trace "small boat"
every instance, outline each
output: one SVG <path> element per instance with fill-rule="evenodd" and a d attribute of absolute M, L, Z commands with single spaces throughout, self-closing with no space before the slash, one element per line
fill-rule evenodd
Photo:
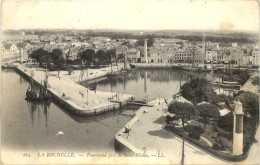
<path fill-rule="evenodd" d="M 30 86 L 27 90 L 26 93 L 26 97 L 25 99 L 29 101 L 39 101 L 41 100 L 40 96 L 36 90 L 36 89 L 33 82 L 33 71 L 31 71 Z"/>
<path fill-rule="evenodd" d="M 214 82 L 210 82 L 212 85 L 219 86 L 223 88 L 240 88 L 241 86 L 242 85 L 236 84 L 230 84 L 224 83 Z"/>
<path fill-rule="evenodd" d="M 28 101 L 41 101 L 41 97 L 34 91 L 30 88 L 29 88 L 26 93 L 26 98 L 24 98 Z"/>
<path fill-rule="evenodd" d="M 16 68 L 17 66 L 13 64 L 7 63 L 3 64 L 2 67 L 3 69 L 8 68 Z"/>
<path fill-rule="evenodd" d="M 47 70 L 46 73 L 46 78 L 44 84 L 44 88 L 43 90 L 41 86 L 39 91 L 37 91 L 35 86 L 33 82 L 33 70 L 31 73 L 30 87 L 27 89 L 26 94 L 26 98 L 24 98 L 28 101 L 36 102 L 45 101 L 50 101 L 51 99 L 51 94 L 48 92 L 47 87 L 48 82 L 47 79 L 48 79 L 47 74 Z"/>
<path fill-rule="evenodd" d="M 223 81 L 224 84 L 234 85 L 238 85 L 240 84 L 236 81 Z"/>
<path fill-rule="evenodd" d="M 135 65 L 134 64 L 130 64 L 130 68 L 133 69 L 135 68 Z"/>

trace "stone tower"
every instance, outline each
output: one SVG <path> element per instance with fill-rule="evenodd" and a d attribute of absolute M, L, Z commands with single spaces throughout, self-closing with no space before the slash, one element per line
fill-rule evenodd
<path fill-rule="evenodd" d="M 242 103 L 240 101 L 236 101 L 238 102 L 235 102 L 234 122 L 233 133 L 233 155 L 239 155 L 243 154 L 243 117 L 244 113 L 243 112 Z"/>
<path fill-rule="evenodd" d="M 145 62 L 148 63 L 147 50 L 147 39 L 145 39 L 144 44 L 144 50 Z"/>

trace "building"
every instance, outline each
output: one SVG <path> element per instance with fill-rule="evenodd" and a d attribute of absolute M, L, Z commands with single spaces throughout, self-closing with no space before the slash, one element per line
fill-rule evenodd
<path fill-rule="evenodd" d="M 206 63 L 217 63 L 218 56 L 218 52 L 215 50 L 209 50 L 211 51 L 206 51 Z"/>
<path fill-rule="evenodd" d="M 24 42 L 26 43 L 21 43 L 17 44 L 18 49 L 19 49 L 21 55 L 24 60 L 28 59 L 29 55 L 28 56 L 29 49 L 30 51 L 32 47 L 30 43 Z"/>
<path fill-rule="evenodd" d="M 237 49 L 231 49 L 230 52 L 230 63 L 232 64 L 236 64 L 240 66 L 245 65 L 246 65 L 245 61 L 244 60 L 244 50 L 240 48 L 235 48 Z"/>
<path fill-rule="evenodd" d="M 213 49 L 217 50 L 221 47 L 219 47 L 219 43 L 215 43 L 207 42 L 206 45 L 207 49 Z"/>
<path fill-rule="evenodd" d="M 130 49 L 125 52 L 126 57 L 125 57 L 127 61 L 127 62 L 132 63 L 142 62 L 141 61 L 140 51 L 135 49 Z"/>
<path fill-rule="evenodd" d="M 259 66 L 259 56 L 260 54 L 259 50 L 256 49 L 252 51 L 252 65 L 257 66 Z"/>
<path fill-rule="evenodd" d="M 203 64 L 205 60 L 205 53 L 204 49 L 200 48 L 196 48 L 194 51 L 194 63 L 197 64 Z"/>
<path fill-rule="evenodd" d="M 193 62 L 193 58 L 194 52 L 190 49 L 179 49 L 175 51 L 174 56 L 174 63 L 191 63 Z"/>
<path fill-rule="evenodd" d="M 127 51 L 127 46 L 123 45 L 121 46 L 116 48 L 116 57 L 119 63 L 125 62 L 124 61 L 125 52 Z"/>
<path fill-rule="evenodd" d="M 237 43 L 233 43 L 230 45 L 234 48 L 236 48 L 238 46 Z"/>
<path fill-rule="evenodd" d="M 13 43 L 11 44 L 4 43 L 3 45 L 2 43 L 2 50 L 1 48 L 2 52 L 2 53 L 4 56 L 6 55 L 10 56 L 8 55 L 15 55 L 19 54 L 19 50 L 17 46 L 14 44 Z"/>
<path fill-rule="evenodd" d="M 149 51 L 149 62 L 152 63 L 172 63 L 174 62 L 173 59 L 174 54 L 175 50 L 173 48 L 169 47 L 151 47 Z"/>

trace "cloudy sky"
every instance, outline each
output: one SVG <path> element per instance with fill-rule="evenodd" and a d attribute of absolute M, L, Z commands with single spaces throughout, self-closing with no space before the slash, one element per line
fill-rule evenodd
<path fill-rule="evenodd" d="M 46 29 L 58 28 L 75 29 L 122 29 L 145 30 L 159 30 L 169 29 L 188 30 L 186 29 L 198 30 L 243 31 L 258 31 L 259 27 L 259 5 L 257 0 L 207 0 L 206 2 L 201 0 L 114 0 L 60 1 L 46 1 L 6 1 L 2 2 L 2 29 L 14 29 L 39 28 Z"/>

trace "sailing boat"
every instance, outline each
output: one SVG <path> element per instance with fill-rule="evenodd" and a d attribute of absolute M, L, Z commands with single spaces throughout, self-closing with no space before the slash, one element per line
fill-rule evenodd
<path fill-rule="evenodd" d="M 46 65 L 45 78 L 44 84 L 44 88 L 42 91 L 40 87 L 40 95 L 43 101 L 50 101 L 51 98 L 51 94 L 49 93 L 47 89 L 48 85 L 48 78 L 47 71 L 47 67 Z"/>
<path fill-rule="evenodd" d="M 33 82 L 33 70 L 31 73 L 31 77 L 30 86 L 27 90 L 26 94 L 26 98 L 25 99 L 29 101 L 33 101 L 37 102 L 42 101 L 50 101 L 51 97 L 51 95 L 48 91 L 47 89 L 48 83 L 47 68 L 46 69 L 46 74 L 44 84 L 44 88 L 40 87 L 39 93 L 38 91 L 37 93 L 36 88 Z"/>
<path fill-rule="evenodd" d="M 36 87 L 34 86 L 33 79 L 33 71 L 31 71 L 30 85 L 26 92 L 26 97 L 25 99 L 29 101 L 39 101 L 41 100 L 40 93 L 39 94 L 36 90 Z"/>

